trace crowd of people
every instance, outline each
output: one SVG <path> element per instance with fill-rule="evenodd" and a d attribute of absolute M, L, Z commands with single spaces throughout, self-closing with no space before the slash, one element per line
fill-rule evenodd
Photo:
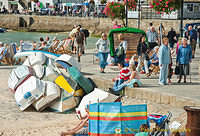
<path fill-rule="evenodd" d="M 115 58 L 114 56 L 115 63 L 118 67 L 119 71 L 119 76 L 111 80 L 115 83 L 114 84 L 113 88 L 109 88 L 109 92 L 116 95 L 120 95 L 125 87 L 138 87 L 142 85 L 140 78 L 139 73 L 146 73 L 147 77 L 151 75 L 152 70 L 150 70 L 149 66 L 152 65 L 156 68 L 160 69 L 160 72 L 158 84 L 161 85 L 166 85 L 171 83 L 171 77 L 173 73 L 172 64 L 172 55 L 175 51 L 173 50 L 175 43 L 177 43 L 176 54 L 176 60 L 175 64 L 179 72 L 178 71 L 179 78 L 177 82 L 180 83 L 182 79 L 182 76 L 184 76 L 184 83 L 187 83 L 186 78 L 190 71 L 190 64 L 195 54 L 194 49 L 194 45 L 196 41 L 195 37 L 196 38 L 194 30 L 189 25 L 188 32 L 188 39 L 183 37 L 180 41 L 176 36 L 176 33 L 173 28 L 165 35 L 165 31 L 163 25 L 157 33 L 152 23 L 151 24 L 147 31 L 147 35 L 148 45 L 145 40 L 145 35 L 142 35 L 137 46 L 137 64 L 131 59 L 127 68 L 124 63 L 126 58 L 127 44 L 126 37 L 121 32 L 118 36 L 118 39 L 120 42 L 115 52 Z M 109 41 L 107 38 L 107 34 L 102 33 L 101 38 L 97 41 L 96 46 L 98 50 L 98 56 L 100 59 L 100 73 L 105 73 L 105 69 L 107 64 L 107 59 L 109 55 L 109 45 L 110 47 Z M 88 125 L 89 113 L 87 116 L 82 119 L 77 127 L 71 130 L 66 131 L 61 133 L 62 136 L 72 134 L 88 134 Z M 140 131 L 135 136 L 149 136 L 151 132 L 145 131 L 150 127 L 146 124 L 144 124 L 140 127 Z M 180 132 L 173 132 L 171 136 L 180 136 Z M 115 21 L 114 26 L 116 28 L 121 28 Z M 81 48 L 83 46 L 81 42 L 81 45 L 78 44 L 77 48 Z M 75 40 L 77 38 L 76 33 L 74 36 Z M 142 69 L 142 62 L 144 63 L 144 67 Z M 149 56 L 151 52 L 151 56 Z"/>
<path fill-rule="evenodd" d="M 147 38 L 148 44 L 145 40 L 145 35 L 142 35 L 137 46 L 137 55 L 136 62 L 129 65 L 129 67 L 125 67 L 124 63 L 126 58 L 127 44 L 126 38 L 123 33 L 118 35 L 118 40 L 120 41 L 119 45 L 116 49 L 114 59 L 115 63 L 118 67 L 120 72 L 119 77 L 111 79 L 114 83 L 114 87 L 109 89 L 109 92 L 119 95 L 126 86 L 130 86 L 137 87 L 141 85 L 139 74 L 143 74 L 145 73 L 148 78 L 152 74 L 156 74 L 159 70 L 160 72 L 158 85 L 167 85 L 171 83 L 171 79 L 174 72 L 176 70 L 175 74 L 179 75 L 178 83 L 180 83 L 182 79 L 182 76 L 184 76 L 184 83 L 187 83 L 186 77 L 190 74 L 190 64 L 195 55 L 195 51 L 197 42 L 197 34 L 196 30 L 189 26 L 187 32 L 188 36 L 178 40 L 175 30 L 171 28 L 167 35 L 163 26 L 159 27 L 158 32 L 155 29 L 155 28 L 151 22 L 147 32 Z M 103 33 L 101 37 L 96 44 L 96 46 L 99 52 L 100 64 L 100 72 L 105 74 L 105 70 L 107 63 L 107 59 L 109 55 L 109 42 L 105 33 Z M 176 62 L 173 63 L 172 58 L 172 54 L 174 54 L 176 49 Z M 115 21 L 113 28 L 121 28 Z M 177 49 L 174 48 L 175 43 L 177 43 Z M 175 69 L 171 68 L 174 63 Z"/>
<path fill-rule="evenodd" d="M 8 9 L 4 6 L 1 7 L 3 8 L 0 8 L 0 14 L 17 14 L 30 15 L 34 14 L 35 15 L 40 15 L 59 16 L 69 16 L 76 17 L 74 16 L 83 17 L 90 17 L 88 16 L 97 17 L 106 17 L 106 16 L 103 12 L 105 6 L 101 7 L 95 7 L 94 3 L 90 4 L 86 4 L 85 3 L 81 5 L 79 4 L 72 6 L 68 6 L 63 9 L 61 7 L 57 6 L 56 5 L 45 8 L 37 7 L 39 6 L 34 6 L 34 8 L 32 11 L 31 8 L 19 10 L 20 9 L 10 8 Z"/>

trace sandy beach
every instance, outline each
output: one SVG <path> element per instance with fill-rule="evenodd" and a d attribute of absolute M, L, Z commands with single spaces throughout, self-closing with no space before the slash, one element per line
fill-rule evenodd
<path fill-rule="evenodd" d="M 0 71 L 0 80 L 1 78 L 0 90 L 0 136 L 45 136 L 43 135 L 52 136 L 58 136 L 60 132 L 68 129 L 73 127 L 77 124 L 79 120 L 74 112 L 67 114 L 60 114 L 55 112 L 51 112 L 46 110 L 42 112 L 36 112 L 34 108 L 32 107 L 25 111 L 20 111 L 20 110 L 17 105 L 14 98 L 14 94 L 10 91 L 9 91 L 7 83 L 8 76 L 13 67 L 11 66 L 1 66 Z M 148 106 L 148 113 L 155 113 L 166 114 L 168 110 L 169 110 L 177 115 L 173 116 L 172 120 L 175 120 L 182 121 L 183 127 L 184 129 L 184 125 L 186 122 L 186 113 L 181 109 L 175 109 L 168 107 L 164 105 L 160 105 L 147 102 Z M 128 104 L 147 103 L 142 101 L 138 101 L 134 99 L 126 97 L 124 97 L 122 101 L 124 104 Z"/>

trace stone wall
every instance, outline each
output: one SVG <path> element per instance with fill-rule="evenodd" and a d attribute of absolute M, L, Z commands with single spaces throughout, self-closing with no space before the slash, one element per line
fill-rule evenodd
<path fill-rule="evenodd" d="M 200 106 L 200 101 L 191 99 L 186 97 L 175 95 L 174 95 L 167 93 L 161 92 L 157 92 L 154 90 L 150 88 L 145 88 L 141 87 L 137 88 L 132 88 L 126 87 L 124 93 L 124 95 L 135 99 L 144 101 L 154 102 L 158 104 L 163 104 L 168 105 L 171 107 L 178 108 L 182 108 L 187 105 L 192 106 Z M 109 80 L 102 79 L 98 78 L 93 78 L 93 80 L 98 88 L 104 90 L 108 90 L 108 89 L 113 87 L 113 82 L 112 82 Z"/>
<path fill-rule="evenodd" d="M 73 26 L 76 24 L 81 24 L 83 27 L 88 29 L 91 33 L 99 35 L 103 32 L 104 32 L 108 33 L 110 29 L 112 29 L 113 24 L 110 18 L 86 18 L 82 17 L 82 18 L 78 17 L 74 17 L 46 16 L 42 16 L 16 15 L 0 15 L 0 27 L 16 30 L 38 31 L 51 31 L 55 32 L 64 31 L 68 31 L 72 30 Z M 149 22 L 153 22 L 153 23 L 157 30 L 161 22 L 165 28 L 166 32 L 170 30 L 170 27 L 174 27 L 174 29 L 178 32 L 179 32 L 179 28 L 180 20 L 162 20 L 156 19 L 158 20 L 152 19 L 141 19 L 140 29 L 147 30 Z M 137 28 L 137 19 L 128 19 L 129 27 L 133 27 Z M 200 22 L 200 20 L 184 20 L 184 25 L 187 23 Z M 119 20 L 119 24 L 121 23 Z"/>

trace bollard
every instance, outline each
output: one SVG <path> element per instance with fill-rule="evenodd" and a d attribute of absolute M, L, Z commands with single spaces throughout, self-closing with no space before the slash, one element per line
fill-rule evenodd
<path fill-rule="evenodd" d="M 200 107 L 193 107 L 185 106 L 184 109 L 186 110 L 187 114 L 187 123 L 186 127 L 187 133 L 186 131 L 186 136 L 200 136 Z"/>

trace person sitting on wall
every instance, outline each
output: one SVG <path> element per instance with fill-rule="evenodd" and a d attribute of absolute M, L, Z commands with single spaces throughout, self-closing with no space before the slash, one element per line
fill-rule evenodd
<path fill-rule="evenodd" d="M 108 91 L 112 93 L 117 87 L 118 87 L 123 83 L 128 80 L 131 74 L 131 70 L 130 72 L 129 68 L 125 67 L 123 62 L 119 63 L 118 64 L 118 68 L 120 71 L 120 73 L 118 77 L 112 79 L 112 82 L 114 82 L 114 84 L 113 88 L 109 88 L 110 90 Z"/>
<path fill-rule="evenodd" d="M 136 70 L 136 66 L 134 65 L 129 65 L 129 68 L 131 72 L 130 78 L 126 81 L 121 84 L 122 85 L 115 86 L 113 87 L 113 91 L 111 92 L 112 89 L 110 89 L 110 93 L 116 94 L 116 95 L 120 94 L 123 89 L 128 86 L 129 87 L 134 88 L 132 87 L 137 87 L 141 86 L 142 82 L 141 84 L 140 79 L 138 72 Z"/>

